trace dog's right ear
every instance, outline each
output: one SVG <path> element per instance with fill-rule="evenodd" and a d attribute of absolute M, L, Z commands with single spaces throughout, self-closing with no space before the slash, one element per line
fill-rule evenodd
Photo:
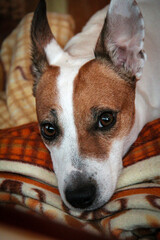
<path fill-rule="evenodd" d="M 47 19 L 46 10 L 46 5 L 45 0 L 40 0 L 38 5 L 34 13 L 31 26 L 31 31 L 32 57 L 32 71 L 35 79 L 34 82 L 33 93 L 35 96 L 35 92 L 36 86 L 41 76 L 45 71 L 47 68 L 47 66 L 52 64 L 53 62 L 54 57 L 55 57 L 63 51 L 56 41 L 52 33 Z"/>
<path fill-rule="evenodd" d="M 145 35 L 144 22 L 141 12 L 135 0 L 111 0 L 106 18 L 101 32 L 95 49 L 95 56 L 105 58 L 111 62 L 114 67 L 116 67 L 116 71 L 121 72 L 128 75 L 130 79 L 135 80 L 133 81 L 140 79 L 146 58 L 146 55 L 144 51 L 144 39 Z"/>

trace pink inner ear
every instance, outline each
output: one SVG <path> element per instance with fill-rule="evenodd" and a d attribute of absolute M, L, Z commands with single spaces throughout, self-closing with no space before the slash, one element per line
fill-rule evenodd
<path fill-rule="evenodd" d="M 126 54 L 127 50 L 125 47 L 117 47 L 117 62 L 116 66 L 123 66 L 127 59 L 127 52 Z"/>
<path fill-rule="evenodd" d="M 138 54 L 143 51 L 144 39 L 144 23 L 142 15 L 138 6 L 134 0 L 112 0 L 109 9 L 107 19 L 108 20 L 107 25 L 107 35 L 105 40 L 105 44 L 107 51 L 108 51 L 112 61 L 116 66 L 124 66 L 125 70 L 136 76 L 140 75 L 144 64 L 144 54 Z"/>

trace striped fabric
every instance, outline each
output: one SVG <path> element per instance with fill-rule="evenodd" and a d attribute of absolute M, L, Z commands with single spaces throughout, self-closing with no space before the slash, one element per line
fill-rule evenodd
<path fill-rule="evenodd" d="M 159 239 L 160 235 L 159 231 L 160 227 L 160 119 L 157 119 L 144 127 L 135 143 L 131 147 L 129 151 L 123 159 L 124 168 L 120 176 L 116 190 L 110 201 L 99 209 L 92 212 L 77 212 L 71 211 L 64 206 L 61 200 L 57 187 L 57 183 L 49 153 L 42 142 L 36 122 L 4 130 L 0 130 L 0 204 L 14 204 L 14 207 L 28 211 L 35 212 L 44 216 L 54 221 L 60 222 L 72 227 L 85 230 L 97 234 L 105 234 L 106 239 L 114 238 L 119 239 Z"/>
<path fill-rule="evenodd" d="M 160 141 L 159 143 L 160 128 L 159 124 L 156 124 L 156 122 L 159 122 L 159 120 L 155 120 L 155 123 L 153 126 L 152 122 L 148 123 L 142 131 L 137 140 L 132 146 L 123 161 L 123 164 L 125 167 L 137 162 L 143 160 L 144 156 L 147 158 L 157 155 L 157 151 L 160 151 Z"/>

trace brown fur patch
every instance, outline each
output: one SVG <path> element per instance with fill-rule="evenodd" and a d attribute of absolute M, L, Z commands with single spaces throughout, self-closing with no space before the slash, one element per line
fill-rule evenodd
<path fill-rule="evenodd" d="M 84 65 L 79 71 L 74 83 L 74 93 L 73 97 L 74 105 L 74 112 L 75 122 L 78 133 L 78 137 L 80 154 L 86 157 L 106 158 L 108 156 L 111 144 L 114 139 L 120 138 L 127 135 L 134 121 L 134 108 L 135 90 L 132 84 L 124 80 L 111 69 L 104 61 L 100 60 L 92 60 Z M 115 125 L 111 130 L 104 132 L 90 130 L 93 123 L 92 109 L 95 108 L 110 109 L 118 112 L 117 117 L 117 121 Z"/>
<path fill-rule="evenodd" d="M 60 109 L 60 106 L 57 105 L 57 94 L 58 96 L 57 89 L 57 78 L 59 74 L 60 70 L 59 67 L 55 66 L 49 66 L 47 70 L 42 76 L 37 86 L 36 93 L 36 107 L 38 119 L 39 122 L 41 122 L 48 119 L 49 120 L 51 119 L 52 121 L 53 116 L 49 116 L 51 115 L 49 114 L 52 109 Z"/>

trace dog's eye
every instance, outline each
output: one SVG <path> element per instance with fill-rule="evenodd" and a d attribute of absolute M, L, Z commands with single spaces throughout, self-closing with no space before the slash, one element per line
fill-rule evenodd
<path fill-rule="evenodd" d="M 98 119 L 98 129 L 103 130 L 109 130 L 116 122 L 116 114 L 110 111 L 109 112 L 105 112 L 100 115 Z"/>
<path fill-rule="evenodd" d="M 53 124 L 49 123 L 43 123 L 41 126 L 41 131 L 42 135 L 45 139 L 50 141 L 54 140 L 57 135 L 57 130 L 55 126 Z"/>

